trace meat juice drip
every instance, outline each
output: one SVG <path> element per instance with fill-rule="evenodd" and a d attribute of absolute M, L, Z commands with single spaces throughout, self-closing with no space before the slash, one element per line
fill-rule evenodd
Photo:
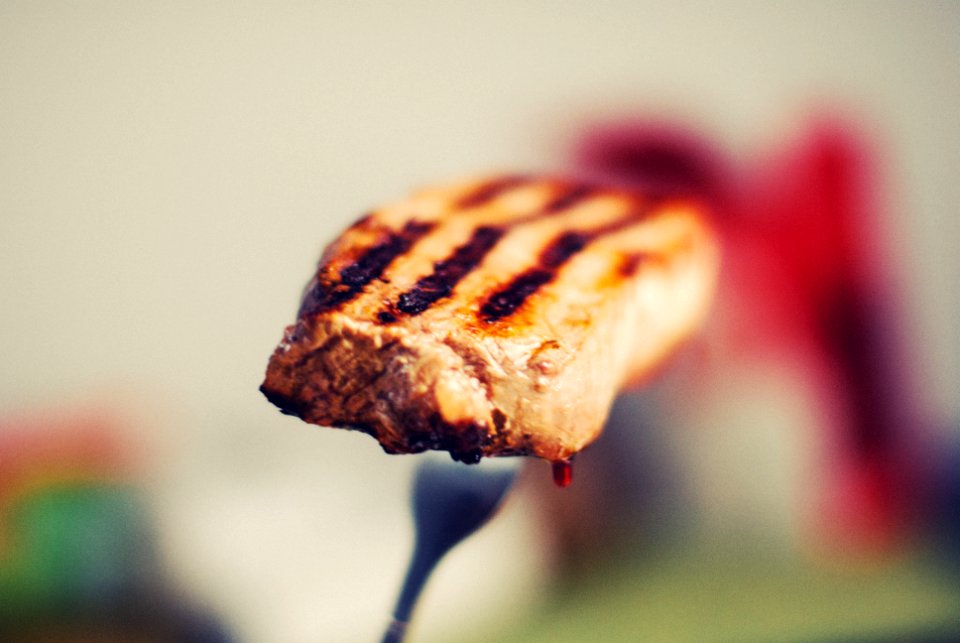
<path fill-rule="evenodd" d="M 565 488 L 571 484 L 573 477 L 573 466 L 571 460 L 559 460 L 552 462 L 552 474 L 555 485 L 561 488 Z"/>

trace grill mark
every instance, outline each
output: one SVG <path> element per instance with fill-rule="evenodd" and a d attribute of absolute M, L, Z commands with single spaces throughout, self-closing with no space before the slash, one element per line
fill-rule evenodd
<path fill-rule="evenodd" d="M 540 253 L 539 266 L 544 269 L 552 271 L 560 267 L 573 255 L 581 250 L 592 239 L 593 235 L 590 231 L 569 231 L 561 234 L 557 237 Z"/>
<path fill-rule="evenodd" d="M 599 189 L 594 185 L 581 184 L 570 186 L 537 210 L 520 216 L 495 226 L 479 226 L 466 243 L 460 246 L 446 259 L 436 262 L 432 273 L 422 278 L 393 302 L 387 302 L 374 318 L 381 324 L 393 324 L 403 315 L 416 316 L 428 310 L 435 302 L 450 296 L 458 283 L 480 264 L 504 234 L 515 227 L 557 215 L 574 206 L 597 195 Z M 559 268 L 569 256 L 579 251 L 597 233 L 571 232 L 564 234 L 548 247 L 540 261 L 548 272 Z M 530 181 L 526 176 L 509 176 L 488 182 L 461 199 L 453 208 L 471 208 L 486 203 L 507 191 Z M 525 298 L 552 279 L 551 274 L 534 274 L 530 273 L 514 289 L 517 298 Z M 638 215 L 634 214 L 623 224 L 615 224 L 619 227 L 637 219 Z"/>
<path fill-rule="evenodd" d="M 577 185 L 569 188 L 563 193 L 557 196 L 542 207 L 541 211 L 545 214 L 553 214 L 568 209 L 592 196 L 597 190 L 594 186 L 584 185 Z"/>
<path fill-rule="evenodd" d="M 480 310 L 480 316 L 483 321 L 490 323 L 495 322 L 513 313 L 527 298 L 552 279 L 554 275 L 553 271 L 539 268 L 533 268 L 514 278 L 509 284 L 492 295 L 483 305 Z"/>
<path fill-rule="evenodd" d="M 648 253 L 637 252 L 623 255 L 617 267 L 617 271 L 620 276 L 624 278 L 629 278 L 635 275 L 639 270 L 641 266 L 649 257 Z"/>
<path fill-rule="evenodd" d="M 387 304 L 384 309 L 377 313 L 376 318 L 382 325 L 396 322 L 401 315 L 416 316 L 429 309 L 436 301 L 450 296 L 458 283 L 481 262 L 506 232 L 514 227 L 555 215 L 593 196 L 597 190 L 593 186 L 580 185 L 571 187 L 538 210 L 516 218 L 497 226 L 480 226 L 474 232 L 470 240 L 457 248 L 449 258 L 435 263 L 433 272 L 419 280 L 415 286 L 400 295 L 396 301 Z M 503 192 L 528 181 L 527 177 L 511 176 L 488 183 L 463 199 L 457 204 L 459 208 L 475 207 L 492 199 Z M 543 259 L 548 269 L 558 267 L 565 260 L 561 255 L 576 253 L 588 240 L 583 233 L 571 233 L 562 236 Z M 546 275 L 529 278 L 534 281 L 541 279 L 550 280 Z"/>
<path fill-rule="evenodd" d="M 482 226 L 477 228 L 467 242 L 460 246 L 446 259 L 436 262 L 432 273 L 422 278 L 410 289 L 399 296 L 396 302 L 378 314 L 378 319 L 385 324 L 396 320 L 398 314 L 417 315 L 428 309 L 434 302 L 449 296 L 459 282 L 478 265 L 504 234 L 505 227 Z"/>
<path fill-rule="evenodd" d="M 375 211 L 369 211 L 363 215 L 349 227 L 350 230 L 359 230 L 365 228 L 369 226 L 374 222 L 375 218 Z"/>
<path fill-rule="evenodd" d="M 452 210 L 475 208 L 486 204 L 503 194 L 532 181 L 529 177 L 520 175 L 514 175 L 496 179 L 483 184 L 457 201 Z M 540 211 L 535 213 L 530 217 L 525 217 L 522 219 L 530 219 L 561 212 L 570 208 L 594 195 L 599 189 L 594 185 L 580 184 L 566 187 L 561 193 L 555 196 L 541 207 Z"/>
<path fill-rule="evenodd" d="M 496 179 L 483 184 L 457 201 L 453 209 L 465 209 L 478 207 L 486 204 L 502 194 L 529 181 L 528 177 L 517 175 L 512 175 Z"/>
<path fill-rule="evenodd" d="M 590 230 L 564 232 L 557 236 L 541 251 L 536 265 L 523 272 L 489 296 L 479 309 L 479 319 L 490 324 L 512 315 L 529 297 L 555 278 L 560 268 L 588 244 L 598 238 L 617 232 L 640 222 L 648 214 L 647 210 L 637 213 L 632 213 L 606 225 Z M 639 258 L 636 265 L 630 269 L 636 269 L 639 263 Z"/>
<path fill-rule="evenodd" d="M 600 277 L 594 287 L 599 291 L 618 287 L 628 280 L 632 278 L 652 260 L 659 261 L 663 258 L 658 254 L 644 251 L 638 252 L 620 253 L 616 255 L 608 272 Z"/>
<path fill-rule="evenodd" d="M 335 309 L 355 298 L 369 283 L 381 276 L 388 265 L 399 256 L 403 254 L 418 240 L 433 228 L 433 223 L 411 220 L 398 232 L 391 232 L 385 240 L 367 250 L 354 262 L 340 270 L 339 279 L 331 279 L 325 274 L 326 266 L 321 268 L 303 299 L 298 317 L 309 316 Z"/>

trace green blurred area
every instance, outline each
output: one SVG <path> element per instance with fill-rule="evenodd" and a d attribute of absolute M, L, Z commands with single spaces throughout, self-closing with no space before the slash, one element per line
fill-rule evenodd
<path fill-rule="evenodd" d="M 116 601 L 135 584 L 147 567 L 146 521 L 141 500 L 133 489 L 125 486 L 90 483 L 55 486 L 17 499 L 5 512 L 3 527 L 7 536 L 9 548 L 0 564 L 0 624 L 19 623 L 84 612 Z"/>
<path fill-rule="evenodd" d="M 0 559 L 0 642 L 28 643 L 93 642 L 154 643 L 227 643 L 230 637 L 215 618 L 189 604 L 169 589 L 157 559 L 149 514 L 141 491 L 132 485 L 122 483 L 73 481 L 49 485 L 13 499 L 2 515 L 6 549 Z"/>
<path fill-rule="evenodd" d="M 951 641 L 960 640 L 960 582 L 940 571 L 935 562 L 920 554 L 844 567 L 821 565 L 782 554 L 760 551 L 746 543 L 712 543 L 679 546 L 640 557 L 626 555 L 605 561 L 586 577 L 565 583 L 542 603 L 541 608 L 529 618 L 480 639 L 516 643 L 604 641 Z"/>

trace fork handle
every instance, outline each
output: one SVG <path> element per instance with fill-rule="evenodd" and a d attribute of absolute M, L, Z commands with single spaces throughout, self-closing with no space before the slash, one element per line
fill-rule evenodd
<path fill-rule="evenodd" d="M 381 643 L 401 643 L 404 641 L 409 623 L 405 621 L 401 621 L 395 618 L 394 617 L 388 626 Z"/>
<path fill-rule="evenodd" d="M 433 570 L 446 551 L 439 552 L 426 549 L 418 542 L 406 574 L 403 585 L 394 610 L 392 619 L 382 639 L 382 643 L 400 643 L 404 640 L 411 616 L 421 592 Z"/>

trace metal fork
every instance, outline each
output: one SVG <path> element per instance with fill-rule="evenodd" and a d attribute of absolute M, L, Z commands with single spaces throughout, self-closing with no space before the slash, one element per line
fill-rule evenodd
<path fill-rule="evenodd" d="M 428 453 L 423 455 L 414 478 L 411 501 L 416 533 L 416 542 L 408 569 L 392 617 L 381 643 L 399 643 L 403 641 L 415 606 L 422 590 L 433 570 L 446 553 L 481 527 L 495 512 L 511 487 L 521 466 L 521 458 L 515 457 L 482 460 L 479 464 L 469 465 L 451 461 L 446 454 Z"/>

